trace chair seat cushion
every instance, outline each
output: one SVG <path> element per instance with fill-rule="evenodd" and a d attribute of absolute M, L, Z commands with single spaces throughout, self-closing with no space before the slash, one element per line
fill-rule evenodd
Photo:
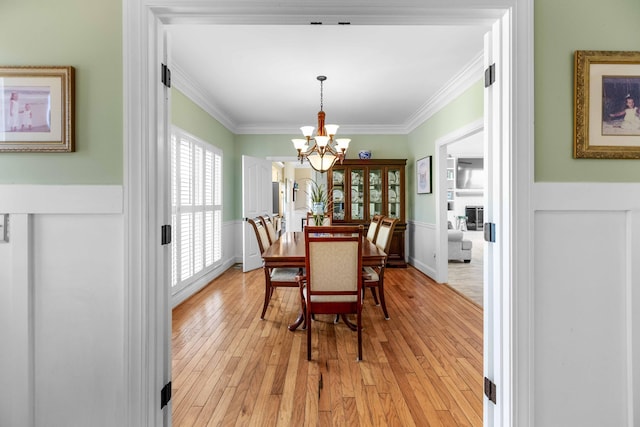
<path fill-rule="evenodd" d="M 462 250 L 470 250 L 472 247 L 472 241 L 468 240 L 462 240 L 461 245 L 462 243 Z"/>
<path fill-rule="evenodd" d="M 366 266 L 362 269 L 364 270 L 365 280 L 366 282 L 373 281 L 379 281 L 379 276 L 377 272 L 374 268 L 369 266 Z"/>
<path fill-rule="evenodd" d="M 299 273 L 299 269 L 295 268 L 274 268 L 271 273 L 271 280 L 281 282 L 296 282 L 296 277 Z"/>

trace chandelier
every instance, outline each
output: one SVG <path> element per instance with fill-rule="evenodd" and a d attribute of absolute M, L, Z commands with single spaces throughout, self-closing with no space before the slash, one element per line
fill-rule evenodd
<path fill-rule="evenodd" d="M 334 124 L 324 124 L 325 120 L 325 114 L 323 110 L 323 82 L 328 78 L 325 76 L 317 76 L 317 80 L 320 81 L 320 111 L 318 112 L 317 135 L 313 138 L 314 126 L 304 126 L 300 128 L 305 139 L 291 139 L 298 152 L 298 158 L 302 164 L 306 158 L 313 169 L 319 172 L 325 172 L 333 167 L 333 166 L 339 158 L 341 164 L 344 159 L 350 140 L 345 138 L 334 139 L 339 126 Z"/>

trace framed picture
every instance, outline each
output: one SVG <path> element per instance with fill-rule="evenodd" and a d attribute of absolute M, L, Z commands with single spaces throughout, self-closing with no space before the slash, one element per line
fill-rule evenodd
<path fill-rule="evenodd" d="M 579 158 L 627 159 L 640 159 L 640 52 L 626 51 L 576 51 L 575 56 L 574 157 Z"/>
<path fill-rule="evenodd" d="M 55 66 L 49 67 L 0 67 L 0 152 L 74 152 L 74 69 L 70 66 Z"/>
<path fill-rule="evenodd" d="M 431 162 L 432 156 L 428 156 L 421 159 L 417 160 L 416 165 L 416 183 L 417 193 L 419 194 L 432 193 L 431 172 Z"/>

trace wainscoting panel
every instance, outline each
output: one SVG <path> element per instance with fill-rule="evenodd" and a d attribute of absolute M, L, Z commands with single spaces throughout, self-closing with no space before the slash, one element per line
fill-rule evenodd
<path fill-rule="evenodd" d="M 99 426 L 125 425 L 124 405 L 125 303 L 123 190 L 121 186 L 58 186 L 0 185 L 0 212 L 9 214 L 9 241 L 0 245 L 0 338 L 3 347 L 0 353 L 0 426 L 94 425 Z"/>
<path fill-rule="evenodd" d="M 640 384 L 638 372 L 640 368 L 640 335 L 638 331 L 640 311 L 640 270 L 637 266 L 640 246 L 640 186 L 623 184 L 537 184 L 535 194 L 534 231 L 533 332 L 533 401 L 534 426 L 637 426 L 640 419 Z"/>
<path fill-rule="evenodd" d="M 419 270 L 433 279 L 437 279 L 436 268 L 436 234 L 435 225 L 426 223 L 412 221 L 408 221 L 406 234 L 407 244 L 408 262 Z"/>

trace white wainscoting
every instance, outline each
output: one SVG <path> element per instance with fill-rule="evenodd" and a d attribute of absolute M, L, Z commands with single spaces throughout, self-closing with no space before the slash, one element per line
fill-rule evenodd
<path fill-rule="evenodd" d="M 533 288 L 531 292 L 533 347 L 530 351 L 533 362 L 532 368 L 533 426 L 640 426 L 640 184 L 563 184 L 541 183 L 534 186 Z"/>
<path fill-rule="evenodd" d="M 124 401 L 125 374 L 124 369 L 126 308 L 123 191 L 122 186 L 80 186 L 0 185 L 0 213 L 9 213 L 9 242 L 0 244 L 0 381 L 0 426 L 125 426 Z M 196 292 L 235 263 L 242 260 L 242 220 L 223 223 L 223 264 L 179 294 L 180 302 Z"/>
<path fill-rule="evenodd" d="M 435 224 L 424 223 L 411 220 L 407 222 L 407 233 L 406 231 L 407 246 L 408 262 L 416 268 L 428 276 L 434 279 L 438 277 L 436 273 L 436 243 L 437 237 Z"/>
<path fill-rule="evenodd" d="M 0 426 L 37 426 L 54 425 L 77 426 L 109 426 L 125 424 L 124 403 L 125 303 L 123 191 L 121 186 L 56 186 L 0 185 L 0 213 L 9 213 L 9 242 L 0 244 L 0 373 Z"/>

